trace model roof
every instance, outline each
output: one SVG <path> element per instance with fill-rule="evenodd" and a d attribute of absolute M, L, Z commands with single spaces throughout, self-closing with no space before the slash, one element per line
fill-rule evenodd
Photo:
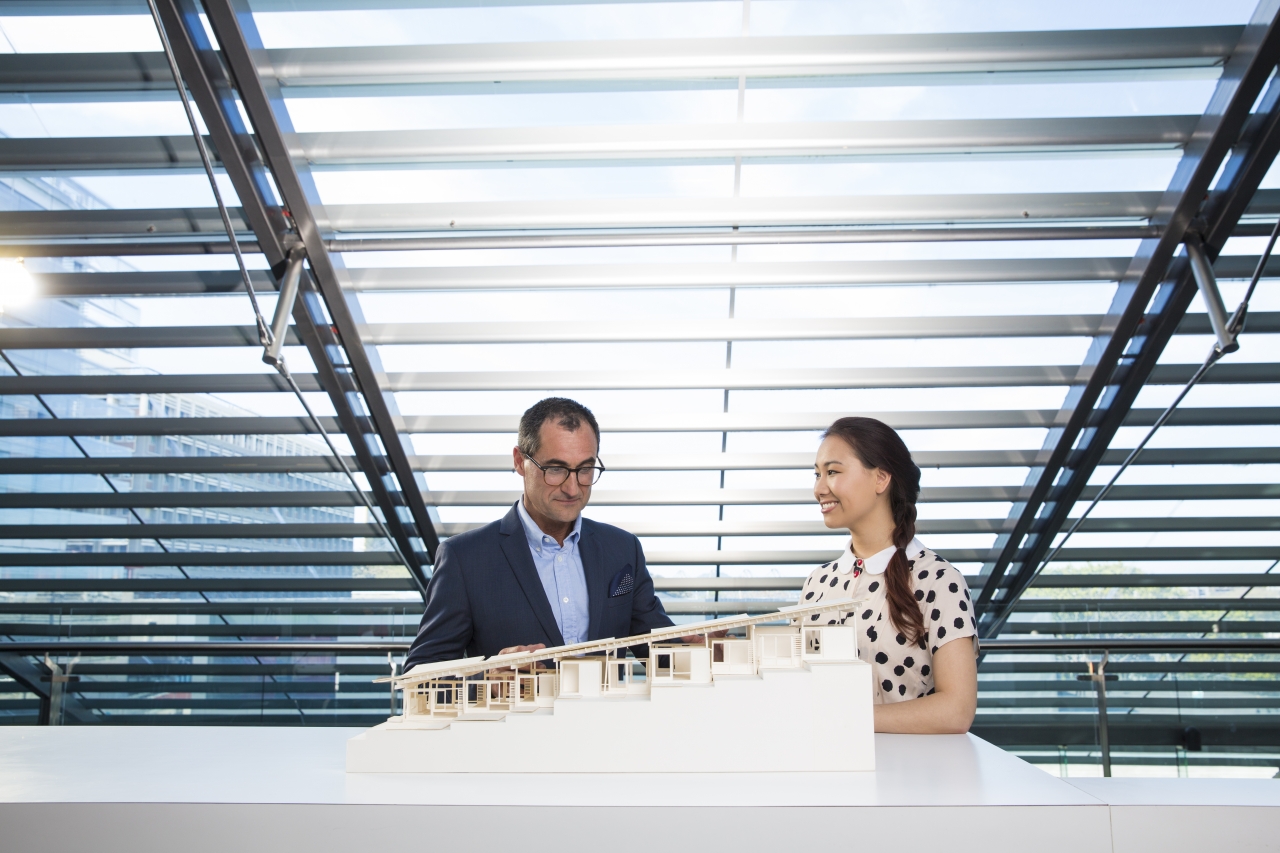
<path fill-rule="evenodd" d="M 784 607 L 775 612 L 752 616 L 744 614 L 730 617 L 677 625 L 643 634 L 620 638 L 609 638 L 537 650 L 489 657 L 475 657 L 420 664 L 405 673 L 394 678 L 395 684 L 400 685 L 449 676 L 463 677 L 495 668 L 519 667 L 546 660 L 551 660 L 613 650 L 634 645 L 649 644 L 712 631 L 719 631 L 785 619 L 789 620 L 826 610 L 850 607 L 858 603 L 856 599 L 840 599 L 821 603 Z M 377 679 L 383 682 L 393 679 Z"/>

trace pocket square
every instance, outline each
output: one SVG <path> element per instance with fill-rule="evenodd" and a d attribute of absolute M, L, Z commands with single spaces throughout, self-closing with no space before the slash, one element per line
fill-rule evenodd
<path fill-rule="evenodd" d="M 617 573 L 611 580 L 609 586 L 609 597 L 616 597 L 631 592 L 634 586 L 634 575 L 629 564 L 624 569 Z"/>

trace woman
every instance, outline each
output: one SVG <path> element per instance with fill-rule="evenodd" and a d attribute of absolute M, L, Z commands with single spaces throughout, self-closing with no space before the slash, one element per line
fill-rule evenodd
<path fill-rule="evenodd" d="M 968 588 L 961 573 L 914 537 L 920 473 L 903 441 L 893 429 L 874 418 L 850 417 L 837 420 L 824 434 L 815 463 L 815 495 L 828 528 L 849 530 L 850 544 L 839 558 L 814 570 L 804 584 L 800 603 L 817 603 L 824 599 L 867 599 L 853 610 L 824 611 L 809 618 L 825 624 L 855 624 L 860 658 L 873 666 L 875 731 L 903 733 L 966 733 L 976 711 L 976 621 Z"/>

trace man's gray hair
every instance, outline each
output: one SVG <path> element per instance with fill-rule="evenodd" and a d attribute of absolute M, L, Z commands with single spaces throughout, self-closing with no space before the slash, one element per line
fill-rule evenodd
<path fill-rule="evenodd" d="M 518 446 L 527 456 L 536 456 L 540 450 L 540 429 L 545 422 L 552 420 L 559 426 L 572 432 L 580 428 L 583 422 L 587 423 L 595 434 L 598 451 L 600 442 L 600 432 L 596 419 L 590 410 L 576 401 L 567 398 L 554 397 L 541 400 L 525 411 L 520 420 L 518 436 Z"/>

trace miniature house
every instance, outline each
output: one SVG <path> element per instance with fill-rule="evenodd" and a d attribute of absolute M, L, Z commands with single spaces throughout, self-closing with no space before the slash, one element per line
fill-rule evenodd
<path fill-rule="evenodd" d="M 790 668 L 799 666 L 801 661 L 801 637 L 798 629 L 793 627 L 757 627 L 752 633 L 754 654 L 759 668 Z"/>
<path fill-rule="evenodd" d="M 394 679 L 394 688 L 403 691 L 403 713 L 348 741 L 348 772 L 466 772 L 478 768 L 516 772 L 625 772 L 836 770 L 874 770 L 870 667 L 857 659 L 856 639 L 851 625 L 804 626 L 802 617 L 842 602 L 788 608 L 761 616 L 743 616 L 663 629 L 641 636 L 594 641 L 533 652 L 423 664 Z M 835 746 L 813 734 L 838 718 L 852 735 Z M 745 636 L 712 636 L 687 644 L 682 637 L 744 629 Z M 629 647 L 648 644 L 648 659 L 626 658 Z M 625 742 L 625 750 L 603 747 Z"/>
<path fill-rule="evenodd" d="M 806 626 L 801 628 L 800 657 L 802 661 L 820 661 L 857 660 L 856 639 L 852 630 L 843 626 L 827 626 Z"/>

